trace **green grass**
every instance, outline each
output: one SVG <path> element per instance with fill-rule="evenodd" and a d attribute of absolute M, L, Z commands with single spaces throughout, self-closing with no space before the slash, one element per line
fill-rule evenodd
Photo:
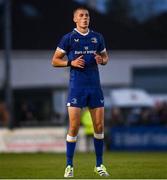
<path fill-rule="evenodd" d="M 111 175 L 109 178 L 112 179 L 145 179 L 163 179 L 167 178 L 167 152 L 140 152 L 142 153 L 134 152 L 106 152 L 104 156 L 104 163 L 108 170 Z M 19 179 L 23 178 L 28 179 L 52 179 L 63 178 L 64 171 L 65 165 L 65 154 L 44 153 L 39 153 L 35 154 L 0 154 L 0 179 Z M 104 179 L 93 173 L 93 170 L 95 162 L 95 157 L 93 153 L 76 153 L 74 162 L 75 166 L 74 172 L 75 174 L 75 178 L 80 178 L 87 179 L 85 178 L 94 179 Z"/>

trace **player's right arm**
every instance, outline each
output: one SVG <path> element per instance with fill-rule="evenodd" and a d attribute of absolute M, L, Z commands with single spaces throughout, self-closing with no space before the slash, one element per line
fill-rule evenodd
<path fill-rule="evenodd" d="M 65 53 L 57 49 L 56 50 L 53 56 L 52 61 L 52 66 L 57 67 L 66 67 L 68 62 L 67 60 L 63 59 L 65 55 Z"/>
<path fill-rule="evenodd" d="M 69 32 L 68 34 L 64 35 L 57 47 L 57 48 L 53 56 L 52 61 L 52 66 L 57 67 L 65 67 L 70 66 L 80 68 L 84 68 L 85 62 L 83 58 L 83 55 L 80 56 L 75 59 L 71 60 L 68 60 L 64 58 L 67 53 L 68 55 L 69 51 L 69 50 L 71 46 L 70 41 L 71 43 L 70 39 L 71 35 Z"/>
<path fill-rule="evenodd" d="M 80 68 L 84 68 L 85 62 L 83 58 L 83 55 L 82 55 L 75 59 L 70 62 L 70 64 L 68 63 L 69 61 L 64 59 L 65 53 L 57 49 L 54 54 L 52 60 L 52 66 L 57 67 L 64 67 L 71 66 Z"/>

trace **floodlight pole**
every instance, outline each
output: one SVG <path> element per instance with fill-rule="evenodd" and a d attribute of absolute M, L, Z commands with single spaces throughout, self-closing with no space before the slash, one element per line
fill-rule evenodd
<path fill-rule="evenodd" d="M 7 109 L 9 113 L 9 122 L 8 126 L 11 130 L 12 129 L 14 124 L 13 119 L 13 96 L 11 80 L 11 44 L 12 40 L 11 33 L 11 0 L 4 0 L 4 23 L 5 21 L 4 30 L 4 43 L 5 49 L 4 53 L 5 59 L 5 85 L 4 83 L 5 89 L 5 100 L 7 107 Z"/>

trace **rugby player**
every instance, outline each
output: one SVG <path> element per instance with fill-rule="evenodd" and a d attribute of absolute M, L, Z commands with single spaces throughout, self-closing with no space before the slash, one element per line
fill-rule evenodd
<path fill-rule="evenodd" d="M 98 66 L 107 64 L 109 58 L 107 53 L 103 36 L 101 34 L 89 29 L 90 17 L 88 9 L 80 7 L 75 9 L 73 13 L 73 20 L 76 26 L 71 32 L 63 36 L 59 43 L 52 59 L 52 65 L 55 67 L 70 67 L 70 74 L 69 89 L 67 103 L 69 118 L 69 126 L 68 133 L 66 139 L 66 153 L 67 163 L 65 171 L 64 177 L 73 177 L 74 175 L 73 157 L 74 155 L 77 137 L 78 132 L 80 125 L 80 121 L 81 111 L 83 107 L 88 107 L 92 118 L 94 129 L 94 143 L 96 158 L 96 163 L 94 171 L 101 176 L 110 176 L 103 164 L 103 151 L 104 129 L 104 99 L 102 90 L 100 82 Z M 65 55 L 67 56 L 67 60 L 64 60 Z"/>

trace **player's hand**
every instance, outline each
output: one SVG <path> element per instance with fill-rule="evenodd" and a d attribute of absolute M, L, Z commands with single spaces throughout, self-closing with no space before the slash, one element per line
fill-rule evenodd
<path fill-rule="evenodd" d="M 85 62 L 83 58 L 83 55 L 80 56 L 74 60 L 70 62 L 72 63 L 71 64 L 73 67 L 84 68 L 85 64 Z"/>
<path fill-rule="evenodd" d="M 102 56 L 96 53 L 94 53 L 96 62 L 98 64 L 103 64 L 103 60 Z"/>

